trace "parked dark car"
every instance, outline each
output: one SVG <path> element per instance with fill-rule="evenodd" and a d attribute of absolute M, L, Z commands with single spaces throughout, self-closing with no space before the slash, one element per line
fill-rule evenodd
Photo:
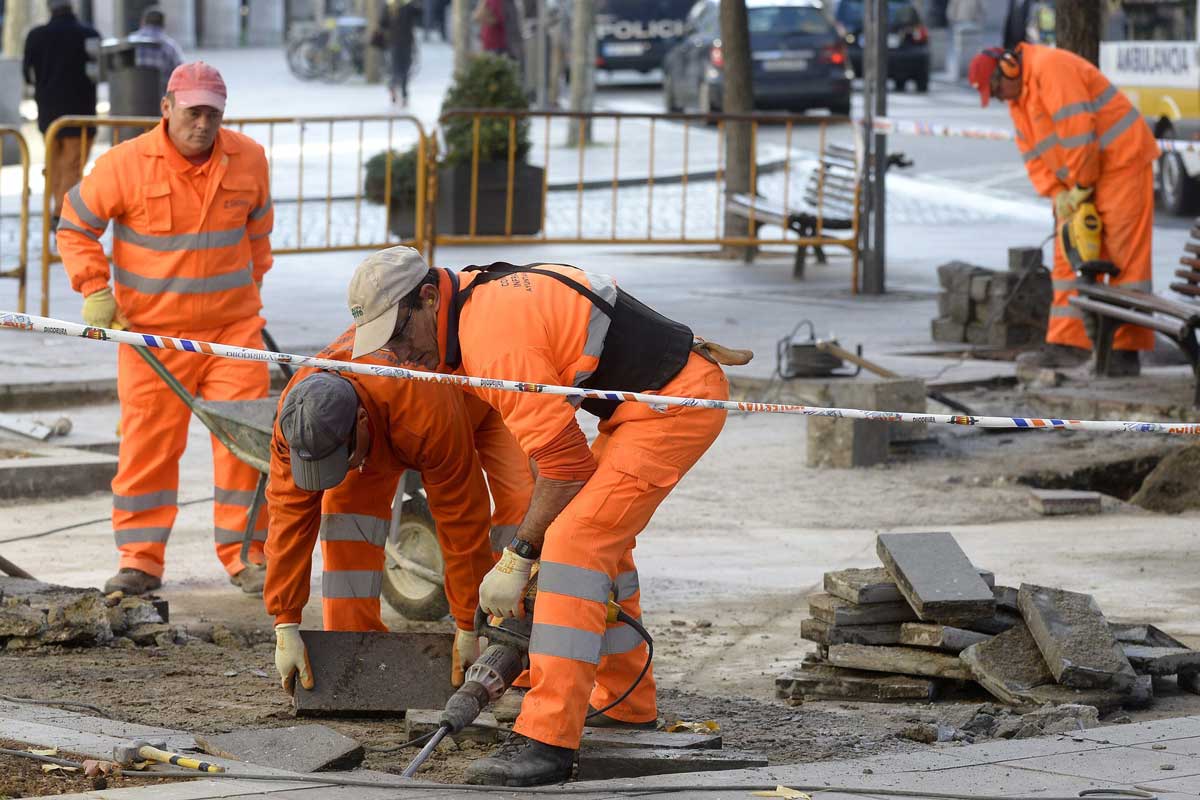
<path fill-rule="evenodd" d="M 817 0 L 747 0 L 755 108 L 799 110 L 815 107 L 828 108 L 833 114 L 848 115 L 850 110 L 850 78 L 845 42 Z M 664 106 L 667 110 L 694 109 L 706 112 L 723 108 L 724 60 L 720 41 L 719 0 L 699 0 L 689 13 L 682 41 L 668 52 L 663 63 Z"/>
<path fill-rule="evenodd" d="M 680 39 L 685 25 L 685 19 L 695 0 L 595 0 L 596 68 L 604 71 L 631 70 L 646 73 L 661 67 L 665 53 Z M 558 4 L 566 37 L 569 42 L 573 4 L 570 0 Z"/>
<path fill-rule="evenodd" d="M 910 80 L 918 92 L 927 92 L 930 70 L 930 59 L 928 31 L 913 3 L 906 0 L 891 0 L 887 3 L 889 16 L 888 33 L 888 76 L 899 90 Z M 845 31 L 849 55 L 855 74 L 863 75 L 863 24 L 864 0 L 841 0 L 836 11 L 836 19 Z"/>

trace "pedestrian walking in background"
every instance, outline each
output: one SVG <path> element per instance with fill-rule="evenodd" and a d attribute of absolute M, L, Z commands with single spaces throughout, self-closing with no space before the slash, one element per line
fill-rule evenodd
<path fill-rule="evenodd" d="M 87 40 L 100 38 L 95 29 L 79 21 L 74 12 L 70 0 L 49 0 L 50 21 L 34 28 L 27 35 L 24 49 L 23 74 L 26 82 L 34 86 L 34 95 L 38 110 L 38 126 L 43 135 L 56 119 L 67 116 L 95 116 L 97 103 L 96 85 L 87 73 L 87 64 L 91 59 L 87 52 Z M 52 226 L 56 227 L 66 192 L 80 180 L 96 132 L 95 128 L 88 128 L 85 143 L 81 127 L 69 127 L 61 130 L 53 141 L 47 142 L 46 163 L 50 176 Z"/>
<path fill-rule="evenodd" d="M 383 7 L 379 22 L 379 30 L 383 36 L 383 44 L 388 48 L 390 56 L 391 72 L 388 85 L 391 102 L 407 105 L 409 76 L 414 61 L 416 45 L 415 31 L 422 14 L 421 5 L 413 0 L 390 0 Z"/>
<path fill-rule="evenodd" d="M 978 33 L 982 26 L 986 11 L 983 0 L 950 0 L 947 6 L 946 16 L 950 27 L 949 48 L 946 61 L 947 72 L 951 81 L 958 81 L 962 76 L 964 37 L 970 34 Z"/>
<path fill-rule="evenodd" d="M 165 15 L 160 6 L 152 5 L 144 10 L 141 21 L 141 27 L 133 33 L 134 38 L 144 40 L 146 44 L 139 43 L 135 49 L 135 63 L 137 67 L 158 69 L 160 76 L 160 97 L 166 94 L 168 80 L 175 69 L 183 62 L 184 57 L 181 47 L 165 31 Z"/>
<path fill-rule="evenodd" d="M 480 0 L 472 14 L 473 21 L 479 25 L 481 45 L 483 51 L 507 56 L 521 65 L 523 57 L 523 42 L 521 28 L 522 15 L 514 0 Z"/>
<path fill-rule="evenodd" d="M 1009 0 L 1003 31 L 1003 46 L 1005 50 L 1014 50 L 1020 43 L 1025 41 L 1030 9 L 1030 0 Z"/>
<path fill-rule="evenodd" d="M 260 284 L 273 263 L 270 241 L 273 219 L 267 159 L 263 148 L 250 137 L 222 127 L 227 88 L 218 70 L 200 61 L 176 68 L 161 103 L 162 122 L 147 133 L 117 145 L 99 158 L 90 173 L 67 194 L 56 238 L 72 288 L 84 295 L 82 318 L 86 324 L 103 328 L 132 326 L 145 333 L 221 342 L 232 346 L 263 349 Z M 120 345 L 117 382 L 122 427 L 117 474 L 113 481 L 112 527 L 120 555 L 119 572 L 105 584 L 105 591 L 139 595 L 162 586 L 166 545 L 178 511 L 179 461 L 186 447 L 190 411 L 130 346 Z M 215 550 L 234 584 L 249 594 L 261 593 L 266 570 L 261 563 L 268 522 L 265 511 L 256 518 L 248 568 L 241 563 L 240 549 L 259 474 L 213 438 Z M 191 394 L 210 400 L 251 400 L 267 397 L 267 363 L 209 358 L 185 351 L 161 350 L 158 357 Z M 113 225 L 112 266 L 99 240 L 111 221 Z"/>

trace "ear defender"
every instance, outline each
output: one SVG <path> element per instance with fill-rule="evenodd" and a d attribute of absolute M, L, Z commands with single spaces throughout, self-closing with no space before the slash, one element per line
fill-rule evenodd
<path fill-rule="evenodd" d="M 1011 51 L 1004 51 L 1000 56 L 998 60 L 998 65 L 1002 75 L 1007 78 L 1012 79 L 1020 78 L 1021 72 L 1021 65 L 1016 55 Z"/>

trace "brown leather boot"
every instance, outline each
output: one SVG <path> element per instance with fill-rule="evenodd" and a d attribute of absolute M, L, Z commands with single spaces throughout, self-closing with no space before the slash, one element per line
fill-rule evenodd
<path fill-rule="evenodd" d="M 251 595 L 262 595 L 265 581 L 266 566 L 257 564 L 250 564 L 241 571 L 230 577 L 230 582 L 234 585 L 239 587 L 244 592 Z"/>
<path fill-rule="evenodd" d="M 121 568 L 117 573 L 105 583 L 104 590 L 105 594 L 120 591 L 127 596 L 141 595 L 160 588 L 162 583 L 160 578 L 135 568 Z"/>

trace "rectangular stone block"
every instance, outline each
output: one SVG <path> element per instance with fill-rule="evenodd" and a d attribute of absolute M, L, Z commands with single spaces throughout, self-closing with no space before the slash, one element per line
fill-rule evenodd
<path fill-rule="evenodd" d="M 892 645 L 900 643 L 900 623 L 893 623 L 866 625 L 833 625 L 818 619 L 803 619 L 801 623 L 801 638 L 826 646 L 837 644 Z"/>
<path fill-rule="evenodd" d="M 970 299 L 973 303 L 982 303 L 986 301 L 989 295 L 993 276 L 991 273 L 982 273 L 971 276 L 968 292 Z"/>
<path fill-rule="evenodd" d="M 1150 624 L 1136 624 L 1118 623 L 1109 621 L 1109 626 L 1116 639 L 1123 644 L 1134 644 L 1149 647 L 1189 649 L 1182 642 Z"/>
<path fill-rule="evenodd" d="M 902 593 L 922 621 L 934 621 L 956 625 L 961 622 L 989 617 L 995 614 L 995 599 L 991 589 L 980 576 L 951 534 L 943 532 L 879 534 L 875 551 Z"/>
<path fill-rule="evenodd" d="M 364 757 L 364 747 L 357 741 L 323 725 L 311 724 L 268 729 L 240 730 L 211 736 L 196 736 L 196 742 L 203 752 L 215 756 L 239 760 L 250 764 L 301 773 L 307 773 L 325 770 L 350 770 L 360 765 Z"/>
<path fill-rule="evenodd" d="M 1042 265 L 1042 252 L 1040 248 L 1030 247 L 1013 247 L 1008 249 L 1008 269 L 1012 272 L 1022 273 L 1030 270 L 1039 269 Z"/>
<path fill-rule="evenodd" d="M 955 656 L 937 652 L 908 647 L 876 647 L 847 644 L 830 646 L 828 660 L 831 665 L 855 669 L 961 680 L 972 680 L 972 675 L 966 666 Z"/>
<path fill-rule="evenodd" d="M 875 673 L 866 671 L 839 668 L 827 665 L 805 665 L 800 672 L 776 679 L 776 694 L 778 698 L 791 701 L 852 699 L 867 702 L 928 702 L 933 700 L 937 693 L 937 683 L 934 679 Z"/>
<path fill-rule="evenodd" d="M 927 424 L 923 423 L 894 423 L 882 416 L 877 420 L 852 420 L 834 417 L 808 417 L 806 464 L 811 467 L 849 468 L 869 466 L 886 461 L 890 442 L 919 441 L 928 438 Z M 816 404 L 836 408 L 852 408 L 876 411 L 905 411 L 922 413 L 927 409 L 924 382 L 916 379 L 871 379 L 833 381 L 813 386 L 809 393 Z"/>
<path fill-rule="evenodd" d="M 905 602 L 856 605 L 827 594 L 815 594 L 808 598 L 810 614 L 817 619 L 831 625 L 844 626 L 867 625 L 913 621 L 917 621 L 917 616 L 911 607 Z"/>
<path fill-rule="evenodd" d="M 971 676 L 996 698 L 1008 704 L 1019 705 L 1029 702 L 1027 693 L 1036 686 L 1047 683 L 1052 683 L 1054 679 L 1028 627 L 1022 622 L 991 639 L 971 646 L 963 650 L 959 656 L 970 672 Z"/>
<path fill-rule="evenodd" d="M 1015 587 L 999 586 L 993 585 L 993 593 L 998 611 L 1009 611 L 1015 613 L 1019 613 L 1018 600 L 1018 591 Z"/>
<path fill-rule="evenodd" d="M 468 741 L 486 744 L 496 743 L 504 732 L 499 729 L 499 722 L 491 712 L 482 711 L 474 722 L 458 733 L 449 735 L 455 742 Z M 442 709 L 408 709 L 405 714 L 404 723 L 406 740 L 411 741 L 431 733 L 439 727 L 440 718 L 443 713 Z"/>
<path fill-rule="evenodd" d="M 1103 614 L 1091 595 L 1023 583 L 1019 590 L 1019 603 L 1022 614 L 1050 669 L 1058 683 L 1075 688 L 1099 688 L 1127 692 L 1132 688 L 1136 674 L 1108 626 Z"/>
<path fill-rule="evenodd" d="M 827 468 L 844 469 L 866 467 L 887 462 L 889 437 L 885 426 L 868 420 L 821 417 L 807 417 L 807 445 L 806 466 L 814 468 Z"/>
<path fill-rule="evenodd" d="M 302 630 L 301 634 L 309 654 L 315 685 L 311 691 L 296 686 L 293 700 L 297 714 L 303 716 L 330 715 L 352 716 L 399 715 L 411 708 L 423 709 L 443 707 L 453 691 L 449 682 L 453 634 L 398 632 L 349 632 Z"/>
<path fill-rule="evenodd" d="M 1194 694 L 1200 694 L 1200 669 L 1182 668 L 1179 672 L 1177 676 L 1178 687 L 1182 690 Z"/>
<path fill-rule="evenodd" d="M 1022 618 L 1018 612 L 998 607 L 996 613 L 990 617 L 962 623 L 962 627 L 974 631 L 994 635 L 1002 633 L 1023 622 Z"/>
<path fill-rule="evenodd" d="M 957 321 L 948 315 L 944 315 L 931 321 L 931 338 L 933 342 L 954 343 L 961 343 L 966 341 L 966 323 Z"/>
<path fill-rule="evenodd" d="M 767 766 L 767 759 L 761 754 L 731 750 L 604 748 L 584 748 L 580 750 L 576 779 L 580 781 L 599 780 L 679 773 L 702 772 L 756 768 Z"/>
<path fill-rule="evenodd" d="M 1032 489 L 1030 495 L 1030 503 L 1033 509 L 1042 515 L 1049 516 L 1076 514 L 1098 514 L 1101 510 L 1101 496 L 1099 492 L 1089 491 Z"/>
<path fill-rule="evenodd" d="M 1077 689 L 1050 682 L 1033 688 L 1027 694 L 1029 703 L 1040 706 L 1047 704 L 1059 705 L 1068 704 L 1086 705 L 1095 707 L 1100 714 L 1106 714 L 1117 710 L 1127 704 L 1133 696 L 1129 693 L 1103 689 Z"/>
<path fill-rule="evenodd" d="M 723 740 L 720 733 L 669 732 L 665 730 L 628 730 L 594 727 L 584 727 L 581 748 L 604 748 L 690 750 L 722 750 Z"/>
<path fill-rule="evenodd" d="M 1177 674 L 1182 670 L 1200 670 L 1200 651 L 1184 648 L 1162 647 L 1151 647 L 1142 645 L 1122 644 L 1122 650 L 1136 673 L 1141 675 L 1160 676 Z"/>
<path fill-rule="evenodd" d="M 986 634 L 934 623 L 903 623 L 901 626 L 900 643 L 908 646 L 933 648 L 953 653 L 958 653 L 970 646 L 991 638 Z"/>
<path fill-rule="evenodd" d="M 883 567 L 867 568 L 868 569 L 854 568 L 825 573 L 823 583 L 826 592 L 851 603 L 860 604 L 906 602 L 895 582 Z M 995 576 L 991 571 L 981 569 L 977 572 L 988 586 L 994 586 Z M 1012 588 L 1014 608 L 1016 590 Z"/>

